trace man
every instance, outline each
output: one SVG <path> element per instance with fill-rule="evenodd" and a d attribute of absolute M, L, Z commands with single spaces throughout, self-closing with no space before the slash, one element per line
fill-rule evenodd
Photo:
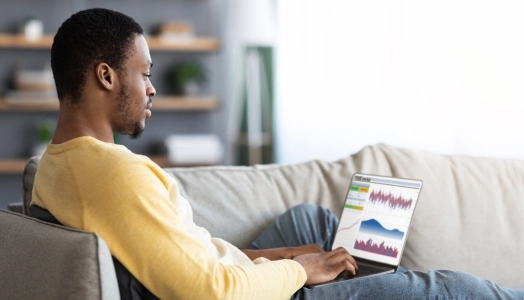
<path fill-rule="evenodd" d="M 253 249 L 240 250 L 223 240 L 212 238 L 206 230 L 193 224 L 190 204 L 180 195 L 176 182 L 159 167 L 146 157 L 134 154 L 124 147 L 113 143 L 114 132 L 137 138 L 145 129 L 145 120 L 151 116 L 152 98 L 156 92 L 149 79 L 153 64 L 142 29 L 133 19 L 120 13 L 105 9 L 91 9 L 76 13 L 63 23 L 55 36 L 51 52 L 51 62 L 60 104 L 59 118 L 53 138 L 41 160 L 35 179 L 32 204 L 48 210 L 65 226 L 96 232 L 107 242 L 113 256 L 150 291 L 161 299 L 286 299 L 291 297 L 303 299 L 365 297 L 377 298 L 408 297 L 450 297 L 454 295 L 515 297 L 521 291 L 502 288 L 467 274 L 447 271 L 424 273 L 407 272 L 352 280 L 310 289 L 302 286 L 329 281 L 345 270 L 354 274 L 359 267 L 351 256 L 343 247 L 328 252 L 316 245 L 297 244 L 293 247 L 263 249 L 283 245 L 276 242 L 268 242 L 280 227 L 277 223 L 319 218 L 318 227 L 324 219 L 331 228 L 337 221 L 332 215 L 320 208 L 300 207 L 293 210 L 305 216 L 295 220 L 286 213 L 254 243 Z M 310 236 L 306 243 L 316 243 L 321 237 Z M 280 232 L 287 240 L 297 238 L 287 232 Z"/>

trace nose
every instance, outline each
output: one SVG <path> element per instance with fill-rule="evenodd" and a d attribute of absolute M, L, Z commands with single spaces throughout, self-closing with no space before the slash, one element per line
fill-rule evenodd
<path fill-rule="evenodd" d="M 146 90 L 147 96 L 151 97 L 155 96 L 156 92 L 155 88 L 154 87 L 150 81 L 148 79 L 148 83 L 149 83 L 147 87 L 146 86 Z"/>

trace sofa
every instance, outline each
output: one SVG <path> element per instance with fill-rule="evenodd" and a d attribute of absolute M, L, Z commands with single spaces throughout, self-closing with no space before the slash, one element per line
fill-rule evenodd
<path fill-rule="evenodd" d="M 208 229 L 212 235 L 229 241 L 240 248 L 246 247 L 274 218 L 295 205 L 305 203 L 321 205 L 340 215 L 352 174 L 356 172 L 419 179 L 423 180 L 423 187 L 415 212 L 401 264 L 404 268 L 415 270 L 448 269 L 465 271 L 509 287 L 524 288 L 524 277 L 519 273 L 524 263 L 524 228 L 519 225 L 524 215 L 524 161 L 449 155 L 392 146 L 385 144 L 375 144 L 367 147 L 345 158 L 332 162 L 315 160 L 289 165 L 219 166 L 164 169 L 179 182 L 181 194 L 188 199 L 193 207 L 195 223 Z M 13 254 L 18 248 L 24 249 L 16 259 L 16 263 L 6 263 L 6 257 L 0 258 L 0 268 L 3 274 L 9 274 L 11 270 L 23 268 L 30 270 L 39 269 L 41 260 L 64 254 L 48 252 L 45 258 L 36 258 L 30 251 L 38 252 L 44 241 L 34 242 L 33 235 L 47 234 L 47 243 L 52 244 L 56 241 L 71 237 L 48 234 L 48 230 L 73 230 L 54 225 L 47 225 L 28 217 L 2 211 L 0 217 L 2 231 L 6 230 L 10 238 L 8 246 L 3 232 L 0 238 L 0 252 L 9 249 Z M 23 196 L 22 211 L 26 213 L 30 202 L 33 179 L 39 160 L 35 157 L 28 162 L 23 177 Z M 103 294 L 113 294 L 115 282 L 106 276 L 104 280 L 91 280 L 82 283 L 100 291 L 96 299 L 104 299 Z M 79 259 L 84 264 L 109 264 L 107 256 L 94 260 L 86 260 L 76 252 L 69 260 Z M 43 284 L 43 279 L 34 278 L 35 283 L 30 285 L 26 282 L 9 282 L 18 287 L 9 290 L 30 289 Z M 83 280 L 74 276 L 62 276 L 62 281 Z M 93 244 L 94 252 L 101 252 L 96 247 L 108 247 L 102 242 Z M 5 284 L 0 283 L 0 293 L 4 294 Z M 103 287 L 100 282 L 105 280 L 107 286 Z M 13 240 L 15 235 L 21 235 L 19 239 Z M 47 285 L 52 290 L 58 287 Z M 23 222 L 13 219 L 24 218 Z M 86 234 L 78 231 L 74 234 Z"/>

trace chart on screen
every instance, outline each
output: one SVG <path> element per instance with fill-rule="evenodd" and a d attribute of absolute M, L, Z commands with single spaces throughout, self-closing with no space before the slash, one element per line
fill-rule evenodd
<path fill-rule="evenodd" d="M 398 258 L 405 240 L 407 232 L 420 189 L 409 186 L 405 186 L 383 182 L 361 181 L 355 180 L 351 183 L 337 231 L 334 247 L 343 246 L 353 254 L 374 260 L 381 257 L 387 262 L 393 262 Z"/>

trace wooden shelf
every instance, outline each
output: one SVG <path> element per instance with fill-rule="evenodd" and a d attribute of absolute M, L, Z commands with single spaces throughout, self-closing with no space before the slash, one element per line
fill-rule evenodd
<path fill-rule="evenodd" d="M 53 36 L 44 36 L 39 39 L 34 41 L 26 39 L 23 35 L 19 35 L 0 34 L 0 48 L 16 48 L 39 49 L 50 49 L 53 42 Z"/>
<path fill-rule="evenodd" d="M 159 96 L 157 97 L 153 97 L 153 104 L 152 111 L 185 111 L 196 110 L 200 111 L 217 109 L 219 107 L 219 103 L 217 99 L 213 97 L 175 97 Z M 58 111 L 59 105 L 58 100 L 54 101 L 40 101 L 36 100 L 34 101 L 28 100 L 20 101 L 20 103 L 16 103 L 12 101 L 8 101 L 4 98 L 0 98 L 0 112 L 5 111 Z"/>
<path fill-rule="evenodd" d="M 15 174 L 20 174 L 22 173 L 26 163 L 28 159 L 14 159 L 10 160 L 0 160 L 0 175 Z"/>
<path fill-rule="evenodd" d="M 150 50 L 155 51 L 186 51 L 190 52 L 194 51 L 198 52 L 213 51 L 218 50 L 219 46 L 217 39 L 213 38 L 195 38 L 187 41 L 165 42 L 156 37 L 146 37 Z M 28 40 L 22 35 L 0 34 L 0 48 L 29 49 L 50 49 L 53 42 L 53 36 L 47 35 L 35 41 Z"/>
<path fill-rule="evenodd" d="M 217 40 L 213 38 L 196 38 L 185 41 L 167 42 L 163 41 L 159 38 L 155 37 L 146 37 L 147 42 L 150 50 L 155 51 L 195 51 L 200 52 L 215 51 L 219 49 L 219 44 Z"/>
<path fill-rule="evenodd" d="M 3 98 L 0 98 L 0 112 L 5 111 L 58 111 L 58 100 L 54 101 L 39 101 L 37 100 L 33 101 L 29 99 L 27 100 L 22 100 L 18 102 L 9 101 Z"/>
<path fill-rule="evenodd" d="M 212 97 L 169 97 L 157 96 L 159 97 L 153 97 L 152 111 L 163 111 L 204 110 L 216 110 L 219 106 L 219 102 L 216 98 Z"/>

